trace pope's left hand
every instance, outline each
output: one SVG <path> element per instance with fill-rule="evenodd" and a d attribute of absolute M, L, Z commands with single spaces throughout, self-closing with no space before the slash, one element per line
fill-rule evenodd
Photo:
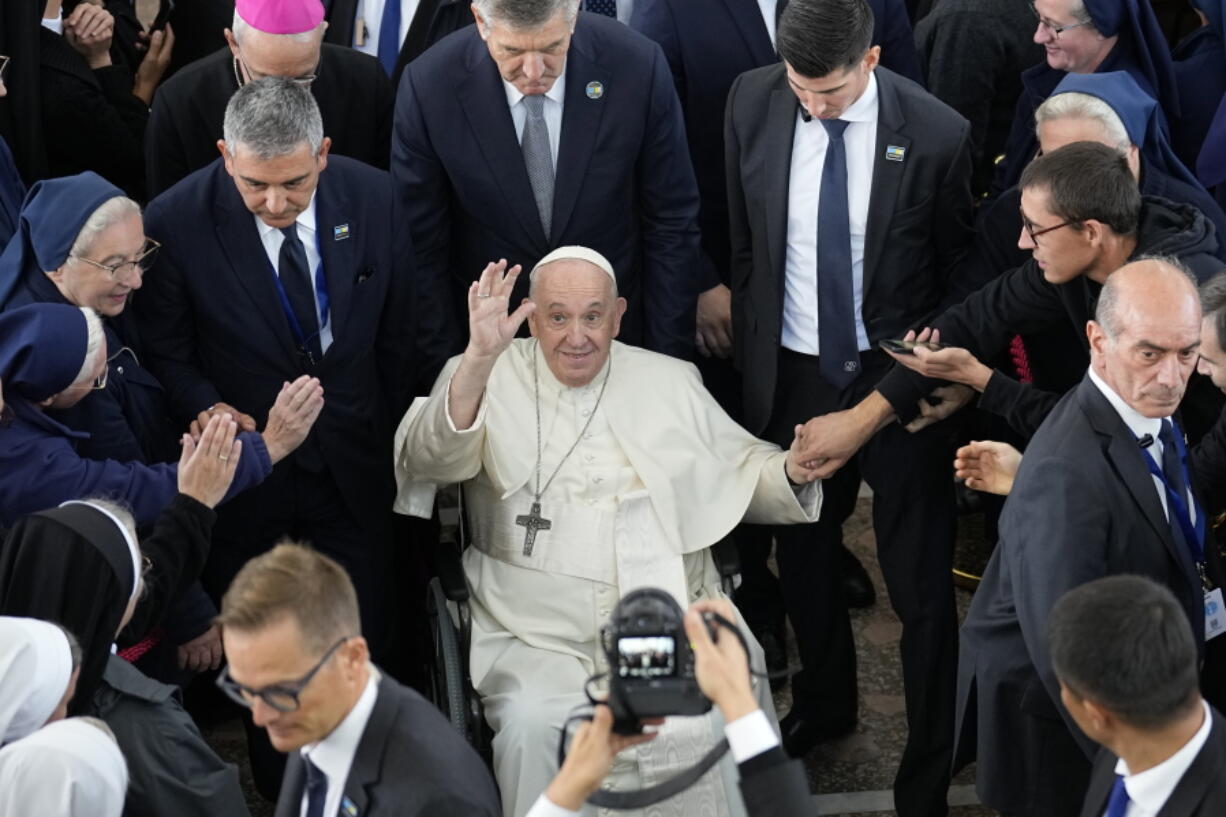
<path fill-rule="evenodd" d="M 817 467 L 806 468 L 801 462 L 802 438 L 805 426 L 799 424 L 794 427 L 794 439 L 787 453 L 785 464 L 787 476 L 793 484 L 806 484 L 817 480 L 820 475 Z"/>
<path fill-rule="evenodd" d="M 912 354 L 887 353 L 902 365 L 927 377 L 964 384 L 982 392 L 990 378 L 992 370 L 983 364 L 965 348 L 951 347 L 934 351 L 921 346 L 915 348 Z M 904 336 L 904 340 L 912 340 L 940 342 L 939 330 L 924 329 L 920 334 L 910 331 Z"/>

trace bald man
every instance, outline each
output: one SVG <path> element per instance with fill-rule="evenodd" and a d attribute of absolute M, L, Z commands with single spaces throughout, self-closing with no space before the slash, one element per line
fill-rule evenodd
<path fill-rule="evenodd" d="M 684 608 L 699 598 L 723 598 L 709 549 L 742 520 L 773 524 L 813 522 L 821 506 L 820 483 L 796 459 L 797 442 L 787 452 L 757 439 L 731 421 L 705 390 L 692 364 L 616 342 L 627 301 L 618 296 L 614 269 L 602 255 L 582 247 L 562 247 L 543 258 L 532 272 L 528 297 L 507 314 L 520 268 L 491 263 L 468 290 L 470 341 L 464 354 L 449 361 L 429 397 L 414 402 L 396 436 L 397 511 L 428 516 L 433 493 L 423 483 L 463 483 L 473 541 L 463 558 L 472 593 L 472 677 L 494 731 L 494 763 L 507 815 L 524 815 L 556 772 L 557 731 L 574 705 L 584 702 L 584 681 L 609 669 L 598 635 L 620 597 L 638 586 L 662 587 Z M 608 783 L 619 790 L 636 789 L 692 764 L 720 735 L 713 716 L 670 719 L 659 738 L 620 756 Z M 683 796 L 686 814 L 717 805 L 717 813 L 742 814 L 731 756 Z M 774 717 L 766 684 L 760 684 L 760 706 Z M 526 319 L 532 338 L 514 339 Z M 754 667 L 762 667 L 761 651 L 753 641 Z"/>
<path fill-rule="evenodd" d="M 1176 261 L 1152 259 L 1128 263 L 1106 279 L 1093 319 L 1086 326 L 1092 362 L 1084 380 L 1055 406 L 1032 439 L 1001 517 L 999 541 L 963 628 L 959 670 L 958 761 L 977 760 L 977 789 L 984 804 L 1010 815 L 1077 815 L 1086 788 L 1095 747 L 1063 709 L 1044 634 L 1048 613 L 1064 592 L 1101 576 L 1127 573 L 1147 576 L 1171 588 L 1183 607 L 1202 652 L 1205 641 L 1205 604 L 1220 572 L 1212 548 L 1204 548 L 1205 516 L 1189 485 L 1182 433 L 1173 416 L 1199 356 L 1201 315 L 1194 279 Z"/>

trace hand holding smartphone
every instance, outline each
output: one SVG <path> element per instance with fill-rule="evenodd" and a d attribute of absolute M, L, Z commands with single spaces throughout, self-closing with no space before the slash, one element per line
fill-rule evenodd
<path fill-rule="evenodd" d="M 930 341 L 924 341 L 889 339 L 885 339 L 880 341 L 879 345 L 883 350 L 897 354 L 904 354 L 913 355 L 916 348 L 921 347 L 934 352 L 946 348 L 944 344 Z"/>

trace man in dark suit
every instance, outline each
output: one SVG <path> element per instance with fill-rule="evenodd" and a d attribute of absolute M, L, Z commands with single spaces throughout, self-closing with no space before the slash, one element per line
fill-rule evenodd
<path fill-rule="evenodd" d="M 669 63 L 685 116 L 687 139 L 701 198 L 699 222 L 703 257 L 697 315 L 698 365 L 707 387 L 733 417 L 740 418 L 741 383 L 731 363 L 732 343 L 727 191 L 724 162 L 723 115 L 729 88 L 740 73 L 778 62 L 774 45 L 776 22 L 787 0 L 638 0 L 629 25 L 660 44 Z M 738 605 L 751 622 L 774 669 L 783 667 L 783 613 L 778 586 L 766 565 L 771 545 L 768 532 L 742 528 L 736 535 L 744 581 L 738 592 Z M 869 0 L 874 17 L 872 43 L 882 45 L 881 65 L 921 84 L 922 77 L 907 12 L 902 0 Z M 871 582 L 851 553 L 843 550 L 844 592 L 852 606 L 869 606 L 875 598 Z"/>
<path fill-rule="evenodd" d="M 606 255 L 617 272 L 618 288 L 632 306 L 622 321 L 622 339 L 661 352 L 687 358 L 692 351 L 698 276 L 698 194 L 688 155 L 680 109 L 665 60 L 657 45 L 606 16 L 576 11 L 574 0 L 479 0 L 474 5 L 477 23 L 442 40 L 408 67 L 398 90 L 391 169 L 408 216 L 422 282 L 448 294 L 453 325 L 465 327 L 466 294 L 472 277 L 493 258 L 529 268 L 559 245 L 583 245 Z M 524 279 L 512 300 L 517 303 L 528 289 Z"/>
<path fill-rule="evenodd" d="M 222 137 L 222 124 L 227 102 L 238 87 L 264 76 L 284 76 L 309 86 L 319 106 L 335 152 L 379 168 L 387 168 L 393 98 L 389 80 L 376 59 L 350 49 L 322 42 L 325 26 L 320 0 L 240 0 L 235 9 L 232 29 L 224 32 L 229 46 L 186 67 L 160 87 L 154 99 L 145 138 L 146 185 L 151 198 L 216 158 L 216 141 Z"/>
<path fill-rule="evenodd" d="M 151 350 L 149 364 L 163 385 L 172 408 L 185 423 L 228 409 L 244 423 L 264 414 L 281 383 L 308 371 L 322 380 L 329 407 L 305 445 L 242 506 L 231 503 L 220 516 L 204 584 L 218 597 L 240 566 L 284 534 L 304 536 L 345 565 L 359 590 L 365 628 L 378 656 L 389 621 L 379 619 L 392 496 L 391 445 L 393 421 L 408 406 L 415 310 L 409 304 L 411 249 L 403 230 L 398 228 L 388 175 L 350 159 L 329 156 L 318 108 L 305 87 L 278 76 L 244 86 L 228 105 L 221 159 L 185 179 L 150 204 L 145 228 L 164 245 L 137 310 Z"/>
<path fill-rule="evenodd" d="M 1139 261 L 1124 266 L 1107 279 L 1088 327 L 1092 364 L 1084 381 L 1057 404 L 1030 442 L 1000 520 L 1000 539 L 963 627 L 959 671 L 958 761 L 977 761 L 977 789 L 984 804 L 1013 815 L 1076 815 L 1089 777 L 1093 745 L 1057 703 L 1061 695 L 1044 629 L 1052 607 L 1065 592 L 1098 577 L 1127 573 L 1148 576 L 1174 592 L 1199 646 L 1205 642 L 1206 596 L 1218 571 L 1213 547 L 1205 549 L 1205 516 L 1191 490 L 1181 434 L 1171 420 L 1197 359 L 1200 336 L 1200 311 L 1194 282 L 1186 272 L 1163 261 Z"/>
<path fill-rule="evenodd" d="M 326 15 L 329 24 L 324 38 L 325 42 L 355 49 L 376 57 L 391 78 L 394 89 L 405 66 L 445 35 L 473 21 L 466 4 L 462 7 L 463 16 L 449 9 L 449 4 L 444 0 L 328 0 Z M 391 34 L 393 23 L 396 27 L 395 34 Z"/>
<path fill-rule="evenodd" d="M 744 376 L 745 426 L 776 443 L 808 419 L 860 399 L 884 372 L 890 360 L 873 347 L 956 296 L 957 288 L 947 278 L 970 239 L 969 128 L 965 120 L 910 81 L 877 67 L 879 48 L 871 45 L 872 13 L 864 0 L 791 0 L 780 21 L 777 41 L 783 64 L 754 70 L 737 79 L 729 95 L 726 130 L 735 357 Z M 910 435 L 895 425 L 860 455 L 857 464 L 874 490 L 874 519 L 880 560 L 892 603 L 903 622 L 902 655 L 910 737 L 895 783 L 895 802 L 901 815 L 944 814 L 951 748 L 956 628 L 950 561 L 955 520 L 947 441 L 940 426 Z M 823 518 L 811 528 L 778 529 L 775 538 L 785 605 L 797 636 L 803 671 L 793 678 L 794 707 L 782 724 L 784 746 L 797 756 L 820 740 L 847 732 L 856 725 L 856 671 L 849 619 L 836 580 L 842 524 L 854 508 L 859 476 L 847 468 L 824 483 Z"/>
<path fill-rule="evenodd" d="M 223 599 L 219 619 L 228 664 L 217 683 L 234 701 L 250 709 L 255 723 L 266 730 L 275 748 L 290 754 L 276 809 L 277 817 L 340 815 L 351 817 L 434 817 L 441 815 L 496 817 L 502 813 L 493 779 L 477 754 L 426 699 L 382 673 L 373 665 L 361 630 L 355 588 L 339 564 L 312 549 L 286 542 L 244 565 Z"/>
<path fill-rule="evenodd" d="M 1220 772 L 1226 760 L 1226 721 L 1199 695 L 1196 642 L 1180 603 L 1167 588 L 1140 576 L 1123 575 L 1098 579 L 1068 592 L 1055 605 L 1047 622 L 1047 638 L 1064 708 L 1085 734 L 1100 745 L 1081 817 L 1123 817 L 1130 802 L 1136 805 L 1135 813 L 1181 817 L 1226 814 L 1226 781 Z"/>

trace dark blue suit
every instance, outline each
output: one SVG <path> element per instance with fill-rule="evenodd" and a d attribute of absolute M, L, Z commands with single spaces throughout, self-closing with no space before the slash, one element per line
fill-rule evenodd
<path fill-rule="evenodd" d="M 629 25 L 661 45 L 671 70 L 684 112 L 689 148 L 701 197 L 700 227 L 704 261 L 700 291 L 728 281 L 729 260 L 728 211 L 724 161 L 724 113 L 727 94 L 738 74 L 773 63 L 779 59 L 772 44 L 757 0 L 638 0 Z M 923 79 L 909 20 L 903 0 L 868 0 L 874 15 L 873 44 L 882 45 L 881 65 L 922 84 Z"/>
<path fill-rule="evenodd" d="M 404 409 L 410 392 L 413 318 L 409 304 L 411 251 L 405 231 L 399 228 L 388 174 L 346 157 L 331 156 L 315 193 L 318 244 L 329 295 L 333 342 L 316 364 L 301 355 L 278 297 L 274 274 L 254 221 L 220 159 L 188 176 L 154 200 L 146 211 L 146 231 L 164 246 L 135 303 L 149 353 L 147 364 L 164 386 L 173 411 L 183 422 L 220 401 L 263 421 L 283 384 L 307 372 L 321 379 L 326 404 L 305 444 L 276 467 L 267 483 L 220 510 L 213 553 L 203 576 L 207 589 L 220 594 L 243 563 L 286 534 L 307 540 L 345 565 L 358 590 L 365 634 L 379 644 L 379 615 L 394 488 L 390 453 L 394 421 Z"/>
<path fill-rule="evenodd" d="M 392 168 L 418 255 L 418 272 L 423 283 L 449 295 L 455 325 L 466 328 L 466 292 L 488 261 L 503 258 L 528 270 L 550 250 L 566 245 L 584 245 L 605 254 L 616 270 L 620 292 L 631 304 L 622 326 L 622 339 L 665 353 L 688 358 L 693 346 L 695 305 L 698 288 L 698 193 L 686 147 L 683 120 L 666 61 L 656 44 L 609 18 L 580 11 L 567 57 L 565 99 L 556 170 L 551 235 L 544 234 L 500 75 L 474 25 L 446 37 L 408 66 L 401 80 L 395 111 Z M 513 302 L 527 291 L 527 274 L 521 278 Z"/>

